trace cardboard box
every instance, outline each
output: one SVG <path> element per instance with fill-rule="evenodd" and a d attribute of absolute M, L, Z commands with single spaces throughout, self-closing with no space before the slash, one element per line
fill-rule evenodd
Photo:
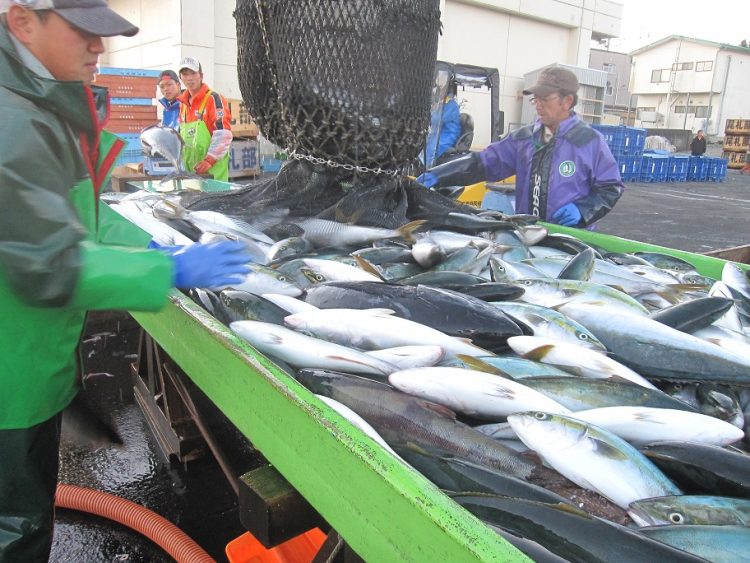
<path fill-rule="evenodd" d="M 247 110 L 243 101 L 239 99 L 229 99 L 227 100 L 232 118 L 231 122 L 233 135 L 237 137 L 257 137 L 260 132 L 252 117 Z"/>
<path fill-rule="evenodd" d="M 258 141 L 253 139 L 233 139 L 230 149 L 229 172 L 229 178 L 236 178 L 250 176 L 260 175 L 259 145 Z"/>

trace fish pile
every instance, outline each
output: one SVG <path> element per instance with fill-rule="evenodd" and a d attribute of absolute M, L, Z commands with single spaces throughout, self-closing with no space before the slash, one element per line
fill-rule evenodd
<path fill-rule="evenodd" d="M 250 221 L 211 211 L 185 210 L 177 197 L 138 193 L 110 201 L 110 206 L 148 232 L 158 244 L 170 245 L 226 239 L 243 240 L 255 260 L 243 283 L 224 288 L 193 288 L 188 295 L 233 331 L 371 437 L 398 460 L 414 468 L 534 560 L 609 561 L 616 552 L 618 560 L 743 561 L 750 552 L 750 278 L 736 264 L 727 262 L 719 280 L 702 276 L 688 261 L 656 252 L 612 253 L 565 235 L 551 233 L 528 216 L 452 214 L 453 230 L 437 229 L 427 217 L 390 230 L 312 218 L 290 218 L 284 209 L 271 210 Z M 553 491 L 556 480 L 568 485 Z"/>

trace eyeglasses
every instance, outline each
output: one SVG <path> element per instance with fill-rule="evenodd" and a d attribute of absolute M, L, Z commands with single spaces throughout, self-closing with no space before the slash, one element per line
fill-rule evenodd
<path fill-rule="evenodd" d="M 556 94 L 552 94 L 542 97 L 531 97 L 529 100 L 532 105 L 539 104 L 546 104 L 552 101 L 556 98 L 560 99 L 560 95 Z"/>

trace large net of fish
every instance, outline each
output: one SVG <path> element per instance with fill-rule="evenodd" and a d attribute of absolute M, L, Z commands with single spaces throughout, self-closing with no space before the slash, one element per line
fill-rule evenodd
<path fill-rule="evenodd" d="M 241 211 L 252 213 L 272 206 L 289 208 L 290 216 L 310 216 L 392 229 L 423 215 L 472 210 L 423 187 L 405 176 L 415 169 L 418 155 L 423 147 L 429 123 L 440 21 L 439 0 L 321 0 L 317 2 L 280 0 L 238 0 L 235 13 L 238 45 L 238 77 L 243 98 L 267 139 L 290 152 L 290 157 L 276 178 L 261 181 L 236 192 L 203 196 L 189 203 L 190 209 L 210 209 L 236 215 Z"/>

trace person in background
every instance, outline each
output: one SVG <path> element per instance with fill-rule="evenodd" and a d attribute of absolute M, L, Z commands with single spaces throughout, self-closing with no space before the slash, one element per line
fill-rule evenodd
<path fill-rule="evenodd" d="M 522 93 L 529 95 L 538 115 L 534 123 L 515 131 L 503 139 L 491 144 L 484 150 L 449 162 L 428 170 L 417 179 L 427 187 L 468 185 L 482 181 L 498 181 L 516 174 L 515 212 L 536 215 L 542 220 L 572 227 L 590 228 L 610 211 L 621 196 L 624 188 L 617 164 L 602 135 L 580 119 L 573 109 L 577 102 L 578 81 L 574 73 L 561 67 L 548 67 L 540 73 L 537 83 Z"/>
<path fill-rule="evenodd" d="M 181 92 L 180 82 L 179 78 L 175 72 L 171 70 L 166 70 L 161 73 L 159 79 L 158 86 L 163 96 L 159 101 L 160 104 L 163 108 L 162 121 L 162 125 L 175 129 L 179 129 L 179 124 L 180 102 L 178 98 Z"/>
<path fill-rule="evenodd" d="M 179 68 L 179 76 L 187 89 L 178 97 L 181 104 L 179 130 L 184 142 L 183 158 L 186 168 L 200 174 L 211 174 L 216 180 L 227 181 L 229 169 L 229 152 L 232 139 L 231 124 L 231 117 L 226 99 L 203 83 L 203 73 L 201 64 L 196 58 L 187 56 L 183 59 Z"/>
<path fill-rule="evenodd" d="M 697 134 L 692 140 L 690 145 L 691 155 L 694 156 L 699 156 L 703 155 L 706 151 L 706 141 L 703 130 L 698 130 Z"/>
<path fill-rule="evenodd" d="M 40 562 L 48 560 L 52 543 L 62 412 L 79 393 L 80 359 L 77 348 L 88 310 L 122 310 L 155 311 L 166 305 L 172 287 L 217 287 L 243 278 L 250 261 L 242 245 L 233 242 L 154 250 L 133 247 L 130 240 L 115 240 L 121 230 L 108 225 L 108 210 L 97 201 L 124 142 L 102 129 L 108 112 L 107 90 L 92 85 L 99 57 L 104 51 L 102 37 L 137 34 L 138 28 L 111 10 L 105 0 L 0 0 L 0 97 L 3 101 L 3 127 L 9 133 L 0 137 L 0 340 L 2 347 L 0 430 L 0 562 Z"/>
<path fill-rule="evenodd" d="M 448 150 L 455 146 L 461 134 L 461 127 L 460 108 L 455 98 L 455 91 L 445 97 L 444 102 L 434 109 L 431 114 L 430 132 L 426 144 L 426 162 L 433 164 L 440 162 L 440 157 Z"/>

